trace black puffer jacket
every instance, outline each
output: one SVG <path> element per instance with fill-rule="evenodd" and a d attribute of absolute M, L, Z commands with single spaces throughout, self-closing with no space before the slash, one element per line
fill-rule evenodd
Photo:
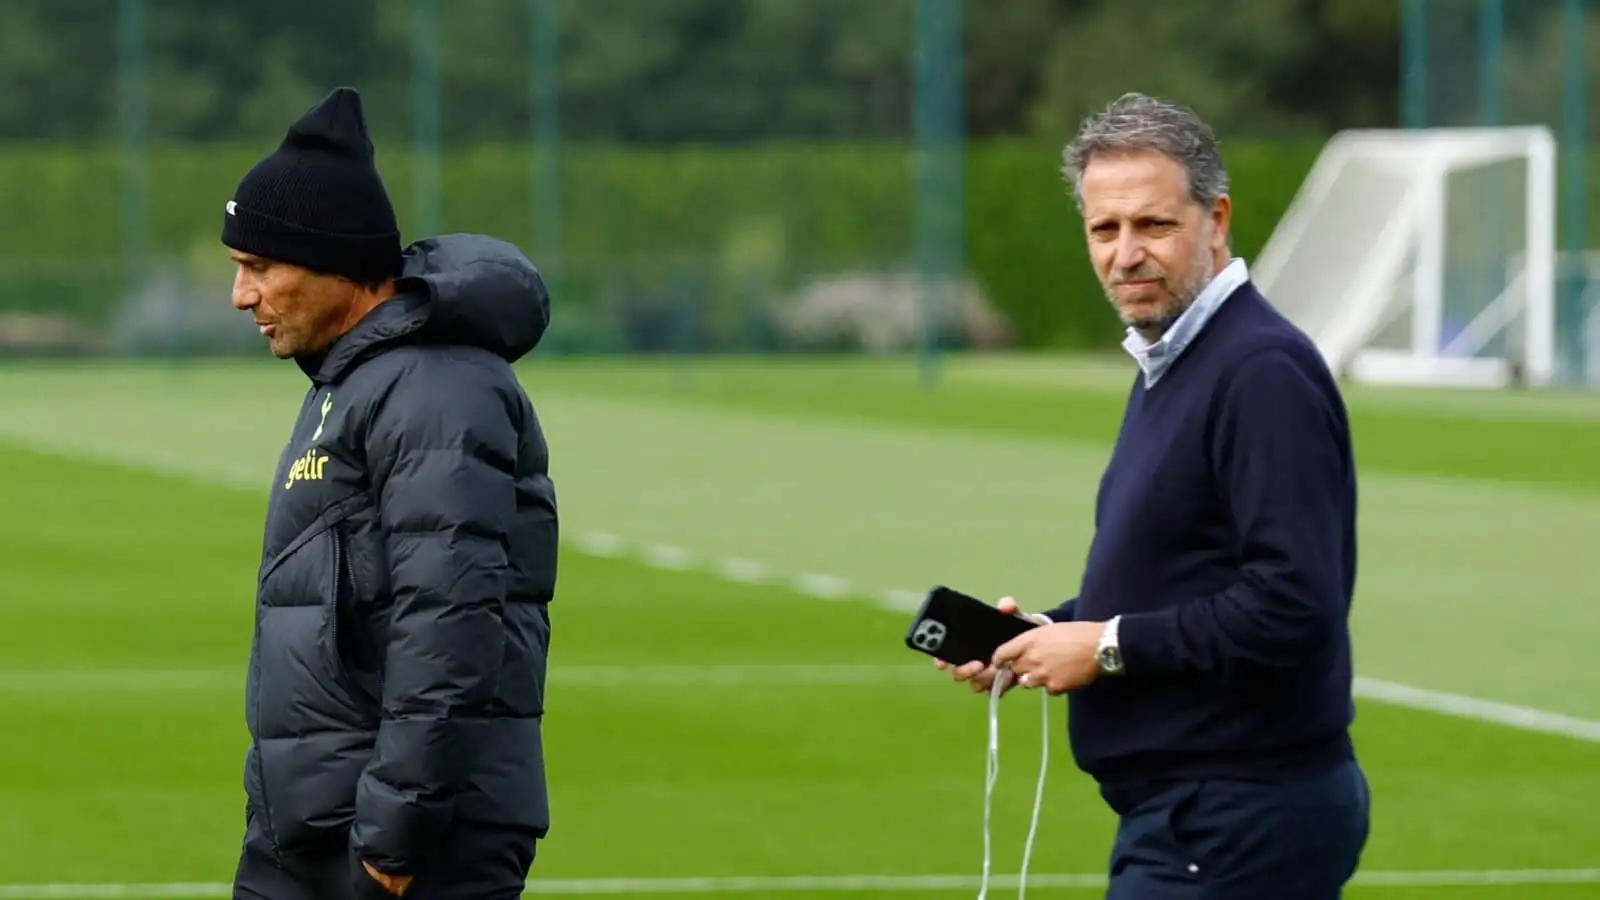
<path fill-rule="evenodd" d="M 409 248 L 399 296 L 381 305 L 318 359 L 300 361 L 312 382 L 271 486 L 246 697 L 251 742 L 244 771 L 249 810 L 279 850 L 345 841 L 348 835 L 366 858 L 387 871 L 415 871 L 451 819 L 514 825 L 543 834 L 549 825 L 541 736 L 542 703 L 557 560 L 557 515 L 545 437 L 510 364 L 536 346 L 548 323 L 549 297 L 537 271 L 515 247 L 492 238 L 456 235 L 421 241 Z"/>

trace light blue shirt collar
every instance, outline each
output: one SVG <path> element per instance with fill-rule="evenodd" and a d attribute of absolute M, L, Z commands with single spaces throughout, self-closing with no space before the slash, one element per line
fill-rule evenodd
<path fill-rule="evenodd" d="M 1149 343 L 1131 327 L 1121 345 L 1137 362 L 1144 374 L 1146 388 L 1152 387 L 1175 361 L 1224 301 L 1229 296 L 1249 279 L 1248 267 L 1243 259 L 1235 257 L 1210 281 L 1192 303 L 1155 343 Z"/>

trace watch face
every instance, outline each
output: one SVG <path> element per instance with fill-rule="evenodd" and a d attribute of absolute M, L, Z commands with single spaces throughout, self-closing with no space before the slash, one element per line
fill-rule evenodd
<path fill-rule="evenodd" d="M 1115 648 L 1108 647 L 1101 650 L 1099 656 L 1099 662 L 1103 670 L 1110 672 L 1115 672 L 1121 669 L 1121 661 L 1119 651 Z"/>

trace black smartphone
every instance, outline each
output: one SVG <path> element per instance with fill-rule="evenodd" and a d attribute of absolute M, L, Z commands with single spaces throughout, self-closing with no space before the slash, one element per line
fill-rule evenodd
<path fill-rule="evenodd" d="M 1000 646 L 1015 637 L 1037 626 L 1033 621 L 1002 612 L 995 606 L 941 584 L 931 590 L 918 610 L 905 637 L 906 647 L 955 665 L 978 660 L 988 661 Z"/>

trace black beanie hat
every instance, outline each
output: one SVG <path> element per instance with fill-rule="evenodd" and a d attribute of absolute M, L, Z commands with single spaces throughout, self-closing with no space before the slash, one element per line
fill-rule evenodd
<path fill-rule="evenodd" d="M 367 130 L 360 93 L 350 87 L 336 88 L 290 126 L 278 148 L 248 171 L 225 208 L 221 242 L 235 250 L 372 285 L 396 276 L 401 269 L 402 251 L 396 216 L 374 162 L 374 149 Z"/>

